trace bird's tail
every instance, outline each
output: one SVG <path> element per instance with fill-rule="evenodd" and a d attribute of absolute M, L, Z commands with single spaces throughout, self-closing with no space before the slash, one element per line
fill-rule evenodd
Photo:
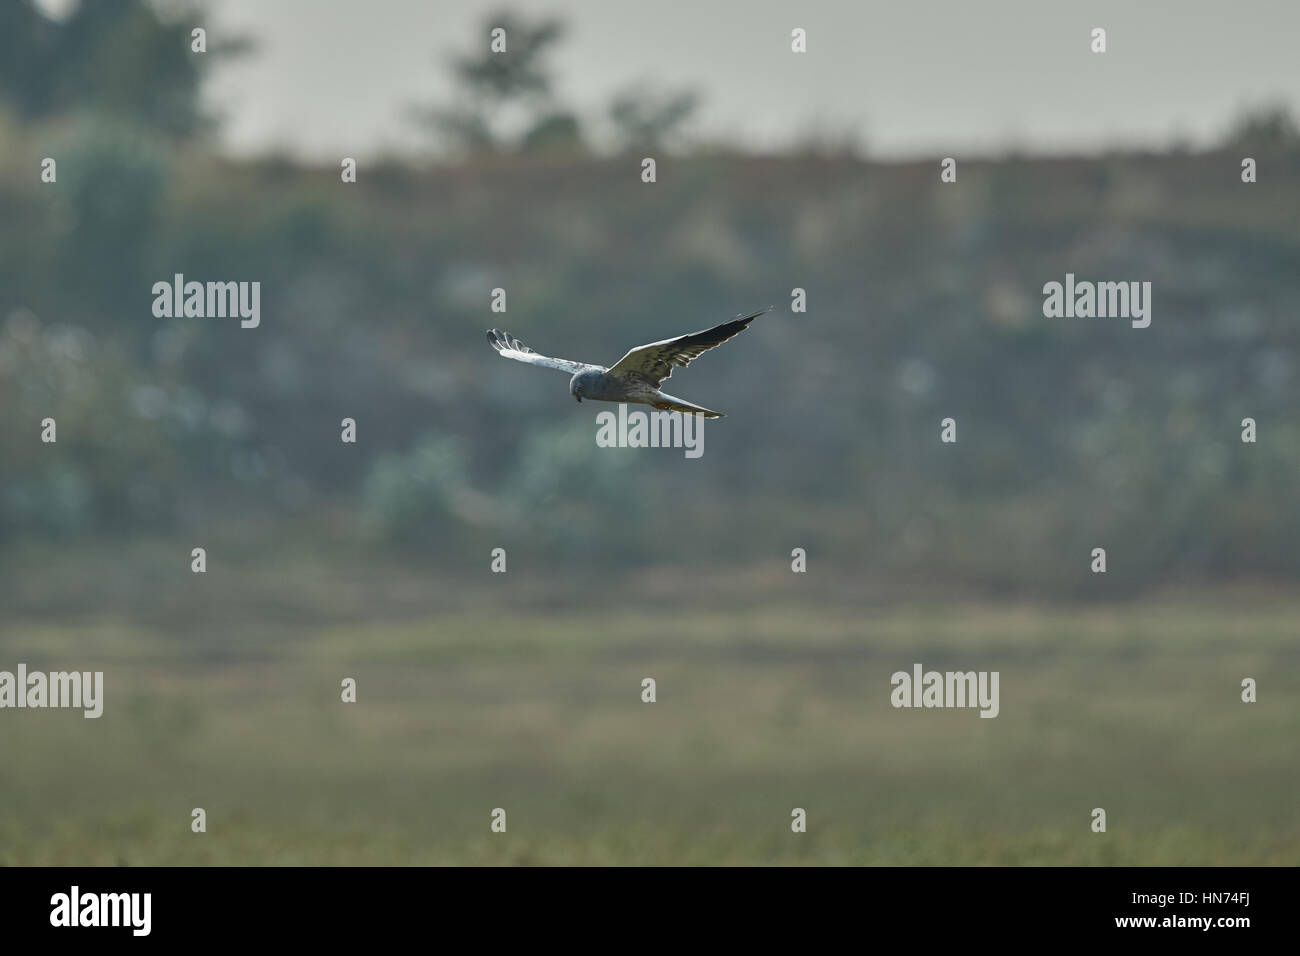
<path fill-rule="evenodd" d="M 656 409 L 680 412 L 684 414 L 701 414 L 707 419 L 726 418 L 725 414 L 702 407 L 665 394 L 660 393 L 660 397 L 650 403 Z"/>

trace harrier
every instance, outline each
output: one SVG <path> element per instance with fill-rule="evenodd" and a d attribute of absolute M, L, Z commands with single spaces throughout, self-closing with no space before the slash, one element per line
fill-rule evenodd
<path fill-rule="evenodd" d="M 685 367 L 704 352 L 721 344 L 743 331 L 754 318 L 771 310 L 767 309 L 703 330 L 633 348 L 610 368 L 540 355 L 507 333 L 494 329 L 487 331 L 488 342 L 503 356 L 514 360 L 572 373 L 570 392 L 578 402 L 587 399 L 612 402 L 648 404 L 656 409 L 702 415 L 709 419 L 725 417 L 722 413 L 710 410 L 664 393 L 658 387 L 672 375 L 674 367 Z"/>

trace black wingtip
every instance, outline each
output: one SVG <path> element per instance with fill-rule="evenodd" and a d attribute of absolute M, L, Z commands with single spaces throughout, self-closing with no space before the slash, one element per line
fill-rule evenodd
<path fill-rule="evenodd" d="M 498 329 L 492 329 L 487 331 L 487 338 L 492 347 L 499 352 L 512 351 L 529 351 L 508 333 Z"/>
<path fill-rule="evenodd" d="M 515 351 L 530 354 L 533 350 L 523 344 L 509 333 L 498 329 L 489 329 L 487 333 L 487 339 L 496 351 Z"/>

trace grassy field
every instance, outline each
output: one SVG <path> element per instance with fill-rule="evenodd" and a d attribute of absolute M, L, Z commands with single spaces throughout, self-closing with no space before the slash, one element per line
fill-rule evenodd
<path fill-rule="evenodd" d="M 104 669 L 106 713 L 97 721 L 67 710 L 0 712 L 0 864 L 1295 864 L 1300 858 L 1300 657 L 1294 636 L 1300 601 L 1200 598 L 1072 609 L 981 606 L 835 610 L 782 598 L 734 612 L 637 606 L 624 611 L 463 610 L 379 623 L 288 625 L 274 642 L 234 634 L 225 654 L 204 654 L 169 627 L 94 616 L 79 622 L 5 618 L 0 639 L 0 667 Z M 1001 716 L 981 720 L 974 710 L 895 710 L 889 704 L 889 674 L 919 661 L 928 668 L 1001 671 Z M 1259 703 L 1240 702 L 1240 680 L 1259 680 Z M 358 703 L 340 703 L 340 680 L 357 678 Z M 1089 832 L 1093 807 L 1107 809 L 1108 833 Z M 789 830 L 794 806 L 808 810 L 808 833 Z M 640 702 L 641 679 L 656 678 L 658 702 Z M 193 807 L 207 810 L 207 833 L 189 831 Z M 490 833 L 490 813 L 507 810 L 507 833 Z"/>

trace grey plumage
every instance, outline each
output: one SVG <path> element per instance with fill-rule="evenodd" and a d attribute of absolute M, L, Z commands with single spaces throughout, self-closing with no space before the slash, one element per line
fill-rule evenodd
<path fill-rule="evenodd" d="M 525 345 L 508 333 L 494 329 L 487 331 L 488 342 L 503 356 L 514 360 L 572 373 L 569 392 L 580 402 L 584 399 L 645 404 L 664 410 L 701 414 L 708 418 L 722 418 L 723 414 L 663 393 L 658 387 L 672 375 L 674 368 L 687 366 L 707 350 L 714 348 L 743 331 L 754 318 L 771 310 L 770 308 L 700 331 L 640 346 L 630 350 L 610 368 L 541 355 Z"/>

